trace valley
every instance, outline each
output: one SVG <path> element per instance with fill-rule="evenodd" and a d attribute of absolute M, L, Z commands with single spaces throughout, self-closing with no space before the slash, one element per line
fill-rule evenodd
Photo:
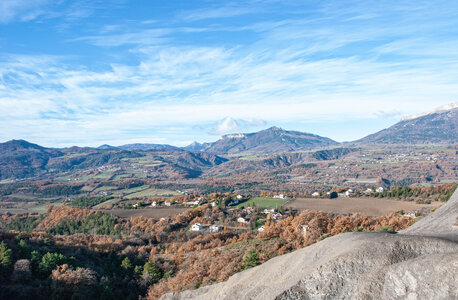
<path fill-rule="evenodd" d="M 112 290 L 125 299 L 157 299 L 167 293 L 192 289 L 224 281 L 234 274 L 266 262 L 273 258 L 311 245 L 341 233 L 370 231 L 393 232 L 401 230 L 441 209 L 457 188 L 458 162 L 456 136 L 426 135 L 422 143 L 418 143 L 416 131 L 412 132 L 411 144 L 404 128 L 408 122 L 425 128 L 432 119 L 436 127 L 438 118 L 443 121 L 443 126 L 453 131 L 456 120 L 446 116 L 457 115 L 455 109 L 440 116 L 423 115 L 421 120 L 406 120 L 384 131 L 358 141 L 339 143 L 325 137 L 273 127 L 256 133 L 228 135 L 213 143 L 194 143 L 187 147 L 153 144 L 103 145 L 97 148 L 75 147 L 60 149 L 48 148 L 21 140 L 13 140 L 0 144 L 0 251 L 5 255 L 11 249 L 10 259 L 16 263 L 7 263 L 0 276 L 11 284 L 0 292 L 0 297 L 19 298 L 23 295 L 40 299 L 38 286 L 44 286 L 55 295 L 61 297 L 78 293 L 90 298 L 113 298 Z M 17 280 L 19 264 L 25 262 L 30 264 L 23 275 L 33 279 L 32 288 L 24 290 Z M 66 282 L 68 277 L 75 278 L 76 285 Z M 55 282 L 65 282 L 58 290 Z M 398 132 L 400 139 L 389 137 Z"/>

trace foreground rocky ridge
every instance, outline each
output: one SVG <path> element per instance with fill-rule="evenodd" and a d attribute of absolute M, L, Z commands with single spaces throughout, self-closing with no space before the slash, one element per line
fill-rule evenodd
<path fill-rule="evenodd" d="M 164 295 L 161 299 L 340 299 L 458 299 L 458 229 L 456 225 L 458 213 L 458 190 L 448 202 L 434 213 L 405 230 L 397 234 L 382 232 L 347 233 L 332 237 L 310 246 L 285 255 L 274 258 L 264 264 L 232 276 L 228 281 L 194 290 Z"/>

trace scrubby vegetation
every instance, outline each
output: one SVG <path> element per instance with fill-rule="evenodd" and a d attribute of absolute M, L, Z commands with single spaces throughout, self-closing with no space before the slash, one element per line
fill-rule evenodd
<path fill-rule="evenodd" d="M 414 197 L 418 199 L 429 199 L 429 200 L 446 202 L 452 195 L 457 187 L 457 184 L 444 184 L 442 185 L 432 186 L 428 187 L 416 186 L 394 186 L 389 189 L 382 192 L 369 194 L 373 197 L 380 197 L 403 198 Z"/>
<path fill-rule="evenodd" d="M 172 217 L 159 220 L 141 217 L 126 219 L 116 218 L 93 210 L 68 206 L 49 207 L 47 214 L 42 216 L 31 215 L 3 216 L 0 225 L 4 231 L 13 230 L 8 233 L 0 233 L 0 258 L 0 298 L 90 298 L 110 299 L 115 298 L 136 299 L 141 295 L 153 300 L 168 292 L 198 287 L 206 284 L 227 280 L 232 274 L 264 262 L 271 258 L 311 244 L 326 237 L 353 230 L 363 231 L 391 229 L 400 230 L 410 225 L 414 220 L 394 213 L 383 217 L 345 216 L 313 211 L 296 212 L 287 210 L 281 220 L 274 220 L 259 207 L 249 211 L 239 208 L 219 208 L 207 204 Z M 204 224 L 219 224 L 225 229 L 214 234 L 208 231 L 194 232 L 189 231 L 190 225 L 198 222 Z M 236 221 L 242 216 L 249 222 L 241 224 Z M 260 232 L 256 229 L 264 223 L 264 230 Z"/>

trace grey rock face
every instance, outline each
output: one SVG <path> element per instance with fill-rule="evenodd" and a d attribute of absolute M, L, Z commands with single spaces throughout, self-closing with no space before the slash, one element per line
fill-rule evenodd
<path fill-rule="evenodd" d="M 300 250 L 277 257 L 259 266 L 234 275 L 226 282 L 204 287 L 196 290 L 164 295 L 161 299 L 321 299 L 458 299 L 458 238 L 455 223 L 458 212 L 458 192 L 455 192 L 450 201 L 428 217 L 418 222 L 408 229 L 396 234 L 378 232 L 364 233 L 347 233 L 332 237 Z"/>

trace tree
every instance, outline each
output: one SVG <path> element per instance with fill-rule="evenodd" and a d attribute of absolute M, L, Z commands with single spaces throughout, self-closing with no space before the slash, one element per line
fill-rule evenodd
<path fill-rule="evenodd" d="M 5 242 L 3 240 L 0 244 L 0 265 L 3 267 L 7 268 L 11 266 L 12 262 L 11 256 L 12 254 L 12 250 L 8 248 Z"/>
<path fill-rule="evenodd" d="M 243 270 L 251 268 L 260 264 L 259 261 L 259 256 L 257 251 L 255 251 L 257 250 L 253 248 L 249 250 L 248 250 L 242 263 L 242 268 Z"/>
<path fill-rule="evenodd" d="M 146 281 L 146 282 L 155 283 L 159 281 L 162 277 L 162 272 L 158 266 L 151 261 L 149 259 L 145 264 L 143 268 L 142 279 Z"/>
<path fill-rule="evenodd" d="M 131 262 L 129 258 L 127 257 L 125 257 L 121 263 L 121 267 L 124 271 L 126 274 L 130 274 L 131 269 L 132 271 L 132 267 L 133 267 Z"/>
<path fill-rule="evenodd" d="M 19 242 L 19 254 L 21 258 L 29 258 L 30 254 L 30 248 L 26 240 L 22 239 L 20 239 Z"/>
<path fill-rule="evenodd" d="M 330 199 L 333 199 L 338 197 L 338 193 L 335 191 L 334 191 L 330 193 L 329 196 Z"/>
<path fill-rule="evenodd" d="M 39 264 L 39 269 L 45 273 L 49 273 L 58 266 L 67 263 L 68 260 L 67 257 L 60 253 L 53 253 L 47 252 L 42 258 L 41 262 Z"/>

